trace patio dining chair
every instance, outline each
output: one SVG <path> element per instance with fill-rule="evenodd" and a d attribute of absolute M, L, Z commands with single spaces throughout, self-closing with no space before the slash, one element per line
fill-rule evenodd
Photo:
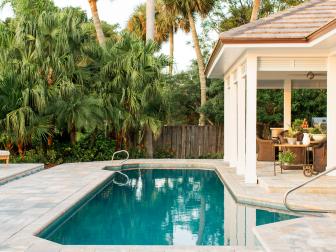
<path fill-rule="evenodd" d="M 326 170 L 327 162 L 327 140 L 324 140 L 317 145 L 313 147 L 313 163 L 314 171 L 318 173 L 324 172 Z"/>
<path fill-rule="evenodd" d="M 273 140 L 271 140 L 261 139 L 261 138 L 257 136 L 257 148 L 258 152 L 257 159 L 259 161 L 274 161 L 275 159 L 275 153 L 273 144 L 274 144 Z"/>

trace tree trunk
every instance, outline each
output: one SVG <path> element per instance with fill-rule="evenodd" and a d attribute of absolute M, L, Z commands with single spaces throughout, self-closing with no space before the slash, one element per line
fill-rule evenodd
<path fill-rule="evenodd" d="M 200 84 L 201 96 L 201 106 L 205 105 L 207 99 L 206 94 L 206 85 L 205 68 L 203 56 L 201 51 L 198 37 L 195 23 L 194 18 L 191 12 L 189 10 L 188 13 L 188 19 L 189 19 L 192 36 L 194 42 L 194 46 L 196 54 L 199 71 Z M 200 127 L 205 125 L 205 117 L 204 113 L 200 113 L 199 123 Z"/>
<path fill-rule="evenodd" d="M 253 22 L 257 20 L 259 16 L 260 7 L 261 3 L 261 0 L 254 0 L 253 3 L 253 8 L 251 16 L 250 22 Z"/>
<path fill-rule="evenodd" d="M 102 27 L 99 17 L 97 7 L 97 0 L 88 0 L 91 9 L 92 17 L 96 32 L 97 38 L 98 41 L 101 46 L 104 46 L 105 44 L 105 38 Z"/>
<path fill-rule="evenodd" d="M 24 152 L 24 147 L 23 142 L 19 141 L 18 141 L 17 145 L 19 154 L 21 158 L 21 160 L 24 160 L 25 155 Z"/>
<path fill-rule="evenodd" d="M 146 41 L 154 40 L 155 32 L 155 0 L 146 0 Z M 152 132 L 148 124 L 145 127 L 145 139 L 146 157 L 149 158 L 153 158 L 153 141 Z"/>
<path fill-rule="evenodd" d="M 147 0 L 146 3 L 146 41 L 150 40 L 154 40 L 155 26 L 155 0 Z"/>
<path fill-rule="evenodd" d="M 172 77 L 173 73 L 174 57 L 174 27 L 171 27 L 171 29 L 169 33 L 169 37 L 170 51 L 170 62 L 171 60 L 169 67 L 169 73 Z"/>
<path fill-rule="evenodd" d="M 70 136 L 70 141 L 72 145 L 75 145 L 76 143 L 76 127 L 74 125 L 71 127 Z"/>
<path fill-rule="evenodd" d="M 145 140 L 146 156 L 148 158 L 153 158 L 153 135 L 152 131 L 148 125 L 146 125 L 145 130 Z"/>
<path fill-rule="evenodd" d="M 49 135 L 47 139 L 47 143 L 48 147 L 51 147 L 53 143 L 53 137 Z"/>

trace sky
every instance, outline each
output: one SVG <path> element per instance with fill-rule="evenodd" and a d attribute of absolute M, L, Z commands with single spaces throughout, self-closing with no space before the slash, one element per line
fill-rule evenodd
<path fill-rule="evenodd" d="M 112 24 L 118 23 L 121 28 L 123 28 L 126 26 L 128 18 L 132 13 L 135 8 L 140 4 L 145 2 L 145 0 L 98 0 L 98 8 L 100 19 Z M 177 72 L 182 71 L 187 69 L 191 62 L 191 60 L 195 58 L 195 54 L 191 41 L 191 34 L 186 34 L 180 30 L 175 36 L 175 63 L 174 70 Z M 55 4 L 60 7 L 64 7 L 68 6 L 79 7 L 86 11 L 90 19 L 91 15 L 90 8 L 87 0 L 54 0 Z M 13 15 L 13 13 L 10 7 L 6 6 L 0 13 L 0 19 L 4 20 L 6 18 Z M 165 42 L 162 46 L 162 53 L 169 55 L 169 44 Z"/>

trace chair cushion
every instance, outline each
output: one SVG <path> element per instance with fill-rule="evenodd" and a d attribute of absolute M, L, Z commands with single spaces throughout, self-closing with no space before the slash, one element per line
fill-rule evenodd
<path fill-rule="evenodd" d="M 1 150 L 0 151 L 0 156 L 9 156 L 10 154 L 10 152 L 9 151 Z"/>

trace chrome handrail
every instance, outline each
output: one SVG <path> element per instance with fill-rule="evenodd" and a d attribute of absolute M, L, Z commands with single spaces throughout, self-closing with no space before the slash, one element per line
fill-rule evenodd
<path fill-rule="evenodd" d="M 128 176 L 122 172 L 120 171 L 115 171 L 115 172 L 120 174 L 126 178 L 126 182 L 125 183 L 121 183 L 116 181 L 114 177 L 112 181 L 119 186 L 125 186 L 130 184 L 130 180 Z M 119 150 L 121 151 L 117 151 L 113 153 L 112 157 L 112 161 L 113 161 L 116 154 L 125 153 L 127 154 L 127 157 L 123 160 L 121 160 L 120 165 L 121 165 L 128 161 L 129 157 L 129 152 L 125 150 Z"/>
<path fill-rule="evenodd" d="M 334 210 L 320 210 L 302 209 L 295 209 L 291 207 L 290 206 L 287 201 L 289 194 L 312 182 L 315 181 L 323 176 L 324 176 L 336 170 L 336 167 L 333 168 L 328 170 L 305 182 L 287 191 L 284 196 L 284 204 L 286 208 L 290 211 L 295 212 L 317 213 L 336 213 L 336 209 Z"/>
<path fill-rule="evenodd" d="M 113 153 L 112 157 L 112 161 L 113 161 L 116 154 L 125 153 L 126 153 L 127 156 L 126 159 L 122 160 L 121 163 L 122 164 L 128 161 L 129 157 L 129 152 L 126 150 L 119 150 L 121 151 L 117 151 Z"/>

